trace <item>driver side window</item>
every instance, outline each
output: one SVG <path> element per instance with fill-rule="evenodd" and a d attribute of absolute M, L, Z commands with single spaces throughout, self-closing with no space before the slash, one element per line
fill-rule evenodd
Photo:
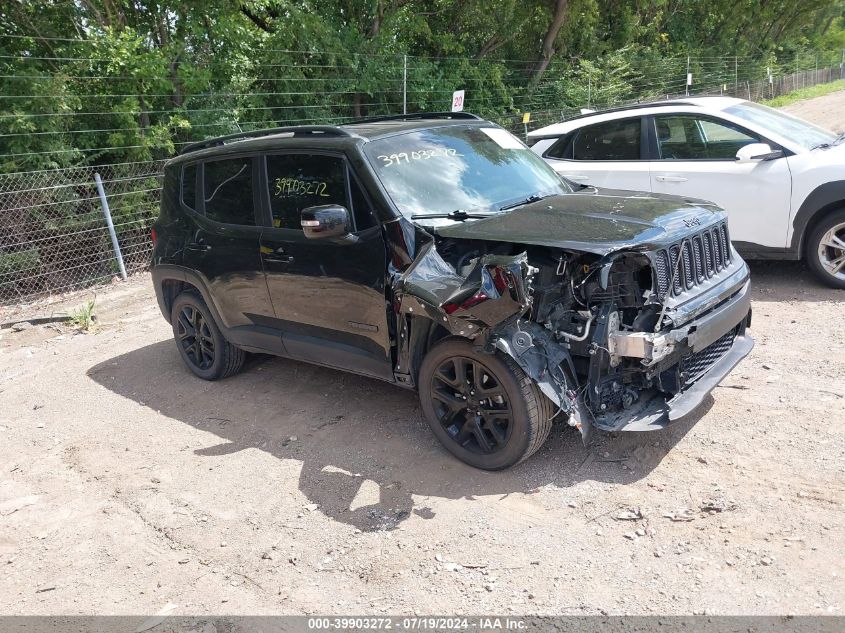
<path fill-rule="evenodd" d="M 346 178 L 346 165 L 342 158 L 323 155 L 297 154 L 267 155 L 267 170 L 273 227 L 280 228 L 301 230 L 301 213 L 303 209 L 314 206 L 332 204 L 340 205 L 349 208 Z"/>
<path fill-rule="evenodd" d="M 748 144 L 760 142 L 759 137 L 753 136 L 736 126 L 727 122 L 687 115 L 662 115 L 654 118 L 658 147 L 661 160 L 734 160 L 739 149 Z"/>
<path fill-rule="evenodd" d="M 313 206 L 333 204 L 346 207 L 353 219 L 356 232 L 374 226 L 379 222 L 374 211 L 356 178 L 349 173 L 344 159 L 335 155 L 297 154 L 267 155 L 267 170 L 273 227 L 278 228 L 301 230 L 301 213 L 303 209 Z"/>

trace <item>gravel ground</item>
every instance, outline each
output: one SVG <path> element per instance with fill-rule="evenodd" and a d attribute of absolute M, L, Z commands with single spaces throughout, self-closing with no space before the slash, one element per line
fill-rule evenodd
<path fill-rule="evenodd" d="M 174 605 L 173 614 L 368 613 L 659 614 L 844 614 L 845 528 L 845 341 L 841 335 L 845 293 L 820 287 L 801 264 L 753 265 L 755 350 L 711 396 L 694 418 L 657 433 L 604 436 L 589 450 L 571 428 L 558 425 L 544 448 L 524 464 L 503 473 L 483 473 L 460 464 L 442 449 L 427 429 L 414 394 L 377 381 L 282 359 L 256 357 L 242 374 L 215 384 L 196 379 L 183 367 L 145 275 L 98 292 L 98 328 L 87 334 L 56 324 L 0 333 L 0 604 L 6 614 L 139 614 Z M 77 295 L 65 302 L 37 308 L 42 314 L 79 305 L 87 296 Z"/>
<path fill-rule="evenodd" d="M 845 131 L 845 91 L 838 91 L 825 96 L 798 101 L 782 108 L 786 112 L 806 119 L 833 131 L 840 133 Z"/>

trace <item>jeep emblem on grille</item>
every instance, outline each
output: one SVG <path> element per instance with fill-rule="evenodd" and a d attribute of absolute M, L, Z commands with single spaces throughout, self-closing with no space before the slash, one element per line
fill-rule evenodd
<path fill-rule="evenodd" d="M 700 226 L 701 222 L 700 218 L 696 217 L 688 219 L 684 219 L 683 221 L 687 228 L 691 228 L 696 226 Z"/>

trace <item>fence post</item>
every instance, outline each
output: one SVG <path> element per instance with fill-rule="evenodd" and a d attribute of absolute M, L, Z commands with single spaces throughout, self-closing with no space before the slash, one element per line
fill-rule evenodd
<path fill-rule="evenodd" d="M 114 252 L 116 256 L 122 279 L 127 281 L 127 275 L 111 215 L 101 178 L 99 173 L 95 173 L 94 177 L 107 226 L 112 243 Z"/>
<path fill-rule="evenodd" d="M 407 53 L 403 57 L 403 114 L 407 114 Z"/>
<path fill-rule="evenodd" d="M 735 67 L 734 71 L 735 79 L 735 85 L 734 96 L 738 96 L 738 58 L 739 57 L 735 56 Z"/>

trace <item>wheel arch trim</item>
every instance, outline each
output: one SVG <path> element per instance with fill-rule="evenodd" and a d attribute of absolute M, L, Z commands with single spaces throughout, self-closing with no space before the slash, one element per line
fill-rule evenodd
<path fill-rule="evenodd" d="M 229 330 L 225 325 L 222 319 L 218 308 L 208 287 L 207 281 L 202 275 L 191 269 L 176 265 L 168 264 L 153 266 L 151 273 L 158 303 L 164 317 L 169 322 L 171 317 L 170 310 L 173 304 L 168 302 L 168 298 L 164 291 L 164 285 L 166 281 L 178 281 L 194 287 L 200 294 L 211 313 L 218 327 L 225 336 Z"/>
<path fill-rule="evenodd" d="M 818 186 L 805 198 L 793 219 L 793 231 L 790 246 L 790 250 L 800 258 L 806 252 L 808 235 L 817 224 L 825 217 L 828 212 L 841 208 L 845 208 L 845 180 L 837 180 L 828 182 Z"/>

